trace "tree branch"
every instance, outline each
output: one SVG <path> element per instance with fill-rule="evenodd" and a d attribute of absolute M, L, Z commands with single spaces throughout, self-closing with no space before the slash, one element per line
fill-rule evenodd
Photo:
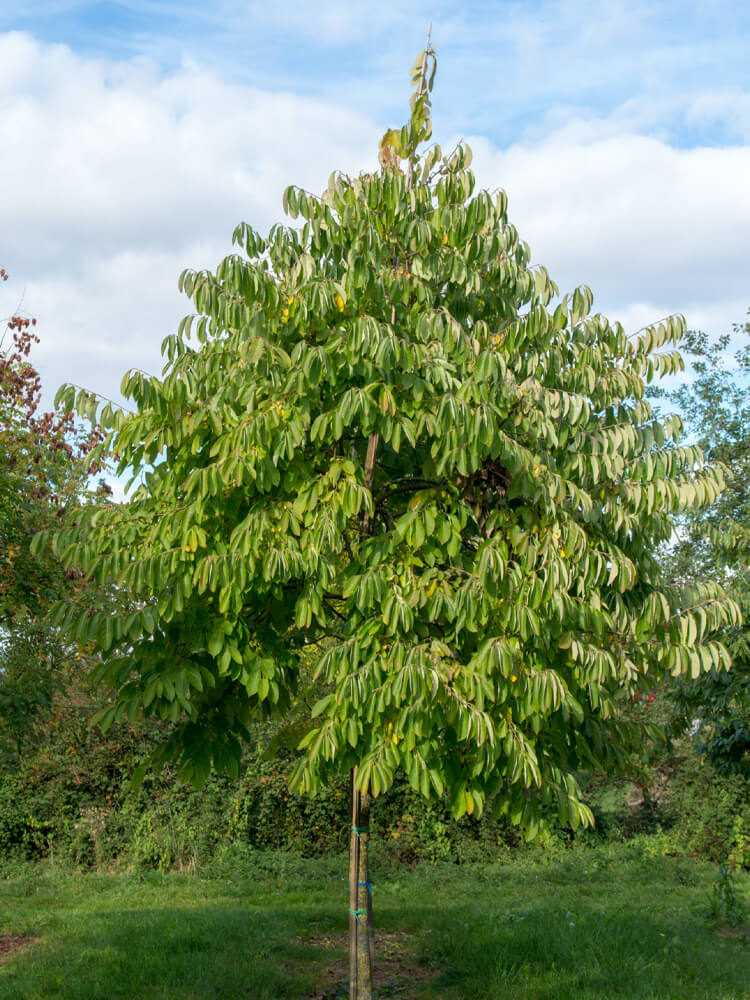
<path fill-rule="evenodd" d="M 376 505 L 387 499 L 394 494 L 401 492 L 412 492 L 431 487 L 436 488 L 442 486 L 442 482 L 435 480 L 425 479 L 417 477 L 405 476 L 392 481 L 380 490 L 373 499 Z"/>
<path fill-rule="evenodd" d="M 364 475 L 364 484 L 366 489 L 372 494 L 376 457 L 379 441 L 379 433 L 374 433 L 369 436 Z M 361 537 L 365 538 L 369 533 L 371 521 L 369 514 L 365 513 L 362 520 Z"/>

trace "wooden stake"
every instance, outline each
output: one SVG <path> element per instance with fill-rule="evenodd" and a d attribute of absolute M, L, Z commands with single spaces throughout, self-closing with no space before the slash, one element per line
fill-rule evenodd
<path fill-rule="evenodd" d="M 359 919 L 357 925 L 357 1000 L 372 1000 L 372 962 L 374 946 L 374 939 L 372 939 L 370 922 L 371 904 L 369 889 L 369 870 L 368 857 L 370 798 L 367 794 L 359 793 L 359 822 L 360 826 L 359 841 L 358 900 Z"/>
<path fill-rule="evenodd" d="M 357 908 L 357 887 L 359 863 L 359 840 L 355 831 L 358 824 L 359 814 L 359 794 L 356 788 L 356 781 L 357 767 L 351 771 L 351 793 L 352 805 L 350 843 L 349 890 L 349 990 L 350 1000 L 358 1000 L 357 937 L 357 925 L 355 912 Z"/>
<path fill-rule="evenodd" d="M 370 928 L 371 904 L 369 898 L 369 870 L 367 845 L 369 836 L 369 795 L 363 795 L 356 787 L 356 767 L 352 771 L 352 826 L 350 846 L 350 872 L 349 959 L 349 1000 L 372 1000 L 372 973 L 374 953 L 374 937 L 371 941 Z"/>

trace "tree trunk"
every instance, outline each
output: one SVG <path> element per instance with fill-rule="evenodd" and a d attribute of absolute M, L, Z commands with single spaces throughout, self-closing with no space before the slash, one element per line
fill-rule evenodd
<path fill-rule="evenodd" d="M 372 924 L 372 908 L 370 888 L 368 855 L 370 796 L 362 793 L 356 787 L 356 767 L 352 772 L 352 824 L 350 848 L 350 914 L 349 918 L 350 1000 L 372 1000 L 372 969 L 374 958 L 374 936 Z"/>

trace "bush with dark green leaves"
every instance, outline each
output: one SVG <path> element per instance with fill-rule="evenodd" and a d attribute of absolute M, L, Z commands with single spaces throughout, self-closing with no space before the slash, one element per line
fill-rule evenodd
<path fill-rule="evenodd" d="M 697 747 L 720 772 L 750 774 L 750 577 L 748 570 L 750 560 L 750 347 L 747 343 L 750 323 L 734 325 L 734 334 L 744 346 L 728 361 L 729 335 L 724 335 L 712 344 L 704 333 L 692 331 L 686 336 L 685 351 L 692 361 L 691 378 L 668 395 L 670 402 L 679 406 L 688 430 L 711 461 L 722 463 L 727 471 L 727 487 L 708 508 L 687 510 L 680 517 L 676 534 L 663 557 L 665 574 L 675 582 L 689 583 L 708 575 L 721 582 L 743 610 L 744 624 L 736 622 L 723 630 L 722 638 L 733 659 L 731 671 L 712 669 L 697 677 L 678 677 L 672 685 L 673 731 L 691 731 Z"/>

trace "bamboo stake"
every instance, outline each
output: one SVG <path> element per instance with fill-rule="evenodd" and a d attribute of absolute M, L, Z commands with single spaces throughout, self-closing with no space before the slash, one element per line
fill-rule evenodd
<path fill-rule="evenodd" d="M 351 771 L 351 789 L 352 805 L 350 843 L 349 888 L 349 992 L 350 1000 L 358 1000 L 357 934 L 357 923 L 356 916 L 358 892 L 359 848 L 359 839 L 355 831 L 358 826 L 359 818 L 359 795 L 356 785 L 357 767 Z"/>
<path fill-rule="evenodd" d="M 372 902 L 368 891 L 369 881 L 369 865 L 367 855 L 368 833 L 361 828 L 367 828 L 369 823 L 369 795 L 363 795 L 356 787 L 357 767 L 352 769 L 351 787 L 352 801 L 352 827 L 350 845 L 350 893 L 349 938 L 350 1000 L 371 1000 L 372 969 L 374 962 L 374 937 L 370 929 L 372 925 Z M 379 435 L 374 433 L 369 436 L 364 471 L 364 485 L 372 494 Z M 369 533 L 371 522 L 369 515 L 365 514 L 362 519 L 361 535 L 364 539 Z"/>
<path fill-rule="evenodd" d="M 370 879 L 370 870 L 369 853 L 370 837 L 368 832 L 365 848 L 365 876 L 364 881 L 366 885 L 367 931 L 371 973 L 374 974 L 376 955 L 376 947 L 373 914 L 373 906 L 372 889 Z M 366 814 L 366 824 L 369 832 L 370 802 L 370 795 L 365 795 L 362 800 L 363 810 Z"/>
<path fill-rule="evenodd" d="M 372 1000 L 372 971 L 374 944 L 370 923 L 371 903 L 369 889 L 369 869 L 368 860 L 370 795 L 359 792 L 359 865 L 357 883 L 357 908 L 359 918 L 357 924 L 357 1000 Z"/>

